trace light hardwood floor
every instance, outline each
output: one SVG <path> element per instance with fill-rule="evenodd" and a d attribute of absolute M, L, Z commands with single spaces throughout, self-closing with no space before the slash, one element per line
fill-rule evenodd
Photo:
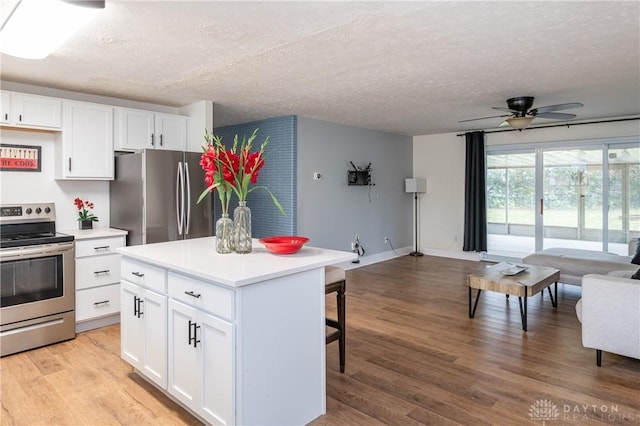
<path fill-rule="evenodd" d="M 546 292 L 544 299 L 537 295 L 529 300 L 528 333 L 522 333 L 517 300 L 497 293 L 483 292 L 475 318 L 468 319 L 466 275 L 485 267 L 482 263 L 426 256 L 419 258 L 406 256 L 347 272 L 347 361 L 345 374 L 340 374 L 337 341 L 327 346 L 327 414 L 313 422 L 312 426 L 389 424 L 486 425 L 545 424 L 611 424 L 640 425 L 640 361 L 607 353 L 603 354 L 603 367 L 595 366 L 595 351 L 583 348 L 574 306 L 580 296 L 580 287 L 559 285 L 557 310 L 553 309 Z M 170 425 L 199 424 L 194 418 L 133 373 L 132 368 L 119 358 L 119 329 L 118 325 L 79 334 L 75 340 L 6 357 L 0 360 L 2 414 L 1 425 L 146 425 Z M 334 294 L 327 297 L 328 314 L 336 311 Z"/>

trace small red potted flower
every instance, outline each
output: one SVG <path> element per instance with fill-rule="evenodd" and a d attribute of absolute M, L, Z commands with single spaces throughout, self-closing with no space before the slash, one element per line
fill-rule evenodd
<path fill-rule="evenodd" d="M 94 208 L 94 204 L 88 200 L 84 201 L 79 198 L 74 198 L 74 204 L 78 210 L 78 215 L 79 229 L 85 230 L 86 229 L 92 229 L 92 225 L 94 221 L 96 222 L 100 220 L 94 214 L 89 211 Z"/>

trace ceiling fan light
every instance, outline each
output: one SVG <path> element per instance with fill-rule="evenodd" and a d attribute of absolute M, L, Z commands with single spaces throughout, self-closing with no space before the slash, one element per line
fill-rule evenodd
<path fill-rule="evenodd" d="M 511 127 L 515 129 L 521 130 L 527 127 L 531 122 L 531 121 L 535 118 L 530 116 L 528 117 L 513 117 L 509 118 L 506 120 Z"/>

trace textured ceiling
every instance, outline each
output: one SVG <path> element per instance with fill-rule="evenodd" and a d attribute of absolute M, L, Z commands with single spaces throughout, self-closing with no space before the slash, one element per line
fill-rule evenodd
<path fill-rule="evenodd" d="M 585 107 L 567 112 L 578 114 L 577 120 L 640 115 L 640 1 L 601 2 L 489 1 L 459 2 L 249 2 L 107 1 L 105 10 L 46 60 L 32 61 L 0 55 L 0 76 L 3 80 L 180 107 L 202 99 L 213 100 L 215 127 L 290 114 L 410 135 L 430 134 L 496 127 L 502 120 L 497 118 L 459 124 L 459 120 L 498 115 L 490 106 L 506 107 L 506 98 L 529 95 L 536 97 L 534 107 L 580 101 Z M 547 124 L 553 121 L 537 118 L 533 124 Z"/>

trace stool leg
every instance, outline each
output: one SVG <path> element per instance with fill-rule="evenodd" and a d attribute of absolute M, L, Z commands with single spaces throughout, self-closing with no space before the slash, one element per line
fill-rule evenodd
<path fill-rule="evenodd" d="M 340 369 L 341 373 L 344 373 L 345 369 L 345 360 L 346 356 L 345 345 L 346 332 L 345 321 L 345 286 L 343 282 L 343 286 L 338 290 L 337 295 L 337 309 L 339 329 L 340 330 L 339 345 Z"/>

